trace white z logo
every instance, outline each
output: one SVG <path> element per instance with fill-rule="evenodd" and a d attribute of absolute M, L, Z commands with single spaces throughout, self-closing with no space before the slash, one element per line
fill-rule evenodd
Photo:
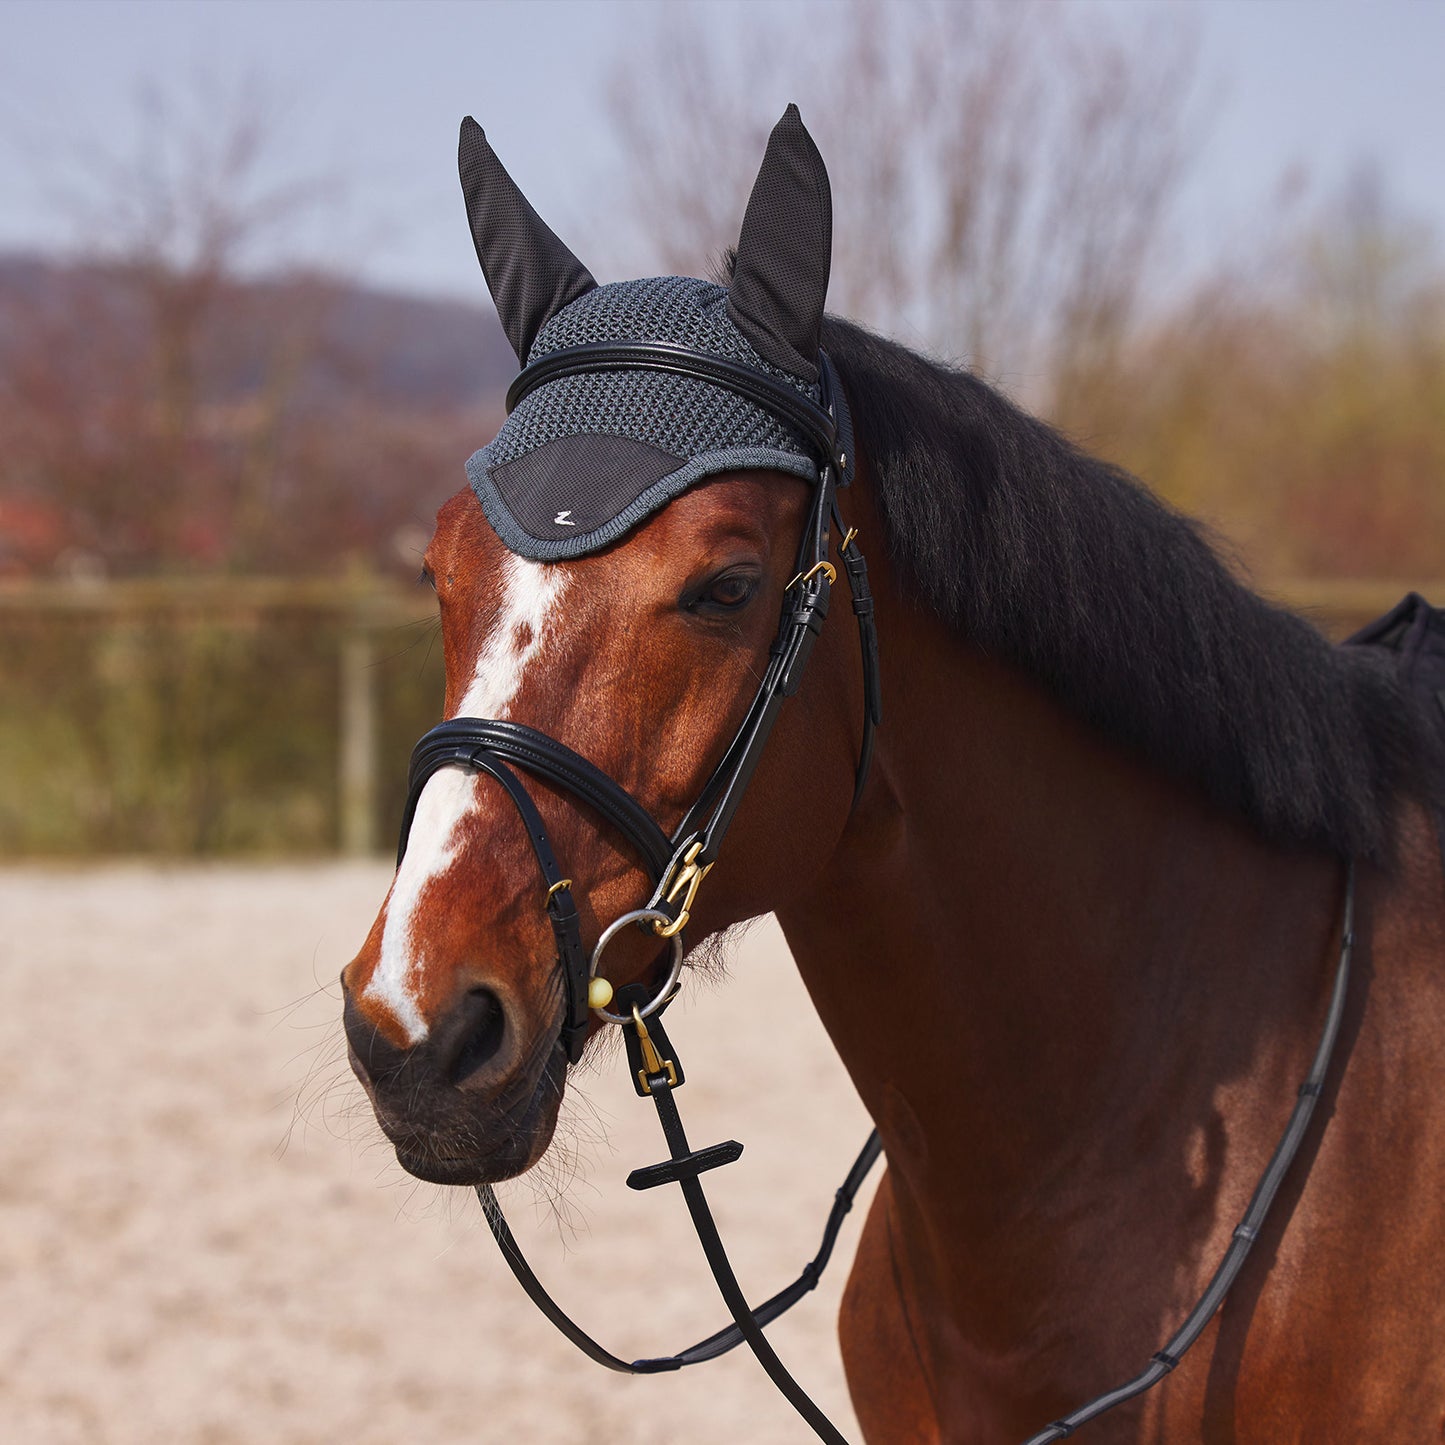
<path fill-rule="evenodd" d="M 554 519 L 554 524 L 561 525 L 576 526 L 575 522 L 569 520 L 570 514 L 570 509 L 563 509 L 557 513 Z"/>

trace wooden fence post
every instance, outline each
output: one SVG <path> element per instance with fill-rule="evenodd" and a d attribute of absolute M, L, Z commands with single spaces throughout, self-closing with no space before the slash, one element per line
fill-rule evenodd
<path fill-rule="evenodd" d="M 342 854 L 357 856 L 374 854 L 377 845 L 376 724 L 372 633 L 360 618 L 342 632 L 340 651 L 340 701 L 338 763 L 338 800 L 339 844 Z"/>

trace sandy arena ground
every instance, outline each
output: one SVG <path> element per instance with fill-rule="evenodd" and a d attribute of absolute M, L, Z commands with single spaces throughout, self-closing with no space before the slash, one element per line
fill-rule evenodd
<path fill-rule="evenodd" d="M 470 1194 L 417 1183 L 402 1172 L 382 1142 L 343 1057 L 334 978 L 366 931 L 389 878 L 385 865 L 21 868 L 0 871 L 0 1439 L 33 1445 L 389 1445 L 403 1441 L 429 1445 L 798 1442 L 812 1439 L 745 1351 L 679 1375 L 637 1379 L 610 1374 L 573 1351 L 532 1308 L 503 1266 Z M 867 1131 L 867 1120 L 814 1016 L 774 925 L 754 929 L 720 989 L 695 981 L 668 1017 L 690 1078 L 680 1099 L 695 1146 L 737 1136 L 747 1145 L 741 1162 L 709 1176 L 709 1192 L 745 1288 L 758 1299 L 789 1281 L 815 1248 L 828 1203 Z M 578 1166 L 561 1172 L 566 1228 L 537 1185 L 510 1185 L 503 1198 L 541 1276 L 584 1325 L 624 1355 L 674 1351 L 725 1321 L 676 1189 L 636 1195 L 621 1184 L 628 1169 L 664 1157 L 656 1121 L 609 1056 L 569 1091 L 562 1135 Z M 857 1439 L 834 1339 L 835 1312 L 863 1210 L 859 1205 L 821 1290 L 770 1331 L 782 1355 L 847 1436 Z"/>

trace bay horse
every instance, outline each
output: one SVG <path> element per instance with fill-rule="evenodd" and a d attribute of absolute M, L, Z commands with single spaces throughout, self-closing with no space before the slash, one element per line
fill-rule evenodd
<path fill-rule="evenodd" d="M 1432 813 L 1445 795 L 1434 727 L 1388 650 L 1335 646 L 1231 577 L 1194 525 L 982 383 L 823 312 L 832 221 L 823 166 L 792 107 L 772 135 L 725 286 L 674 278 L 599 287 L 517 193 L 472 121 L 463 125 L 462 180 L 480 260 L 524 369 L 560 349 L 672 342 L 739 332 L 751 366 L 817 400 L 825 356 L 851 431 L 838 505 L 846 537 L 870 544 L 885 720 L 855 796 L 870 718 L 866 666 L 848 621 L 818 627 L 810 663 L 759 756 L 714 871 L 695 873 L 685 902 L 692 939 L 774 910 L 814 1003 L 881 1135 L 888 1166 L 866 1220 L 841 1311 L 840 1340 L 855 1411 L 868 1442 L 1012 1445 L 1136 1371 L 1190 1310 L 1223 1255 L 1311 1064 L 1345 937 L 1346 875 L 1352 878 L 1354 957 L 1333 1064 L 1273 1211 L 1223 1308 L 1165 1385 L 1080 1431 L 1098 1442 L 1440 1441 L 1445 1434 L 1445 877 Z M 569 381 L 552 368 L 440 512 L 424 565 L 439 598 L 448 719 L 491 719 L 544 734 L 606 774 L 669 832 L 691 811 L 759 696 L 820 483 L 804 452 L 689 380 L 605 367 Z M 441 764 L 417 782 L 398 873 L 366 941 L 342 975 L 351 1061 L 403 1166 L 423 1179 L 468 1186 L 515 1176 L 539 1161 L 551 1138 L 571 1059 L 602 1022 L 568 993 L 554 891 L 538 880 L 537 830 L 565 864 L 574 930 L 588 945 L 655 894 L 656 874 L 607 808 L 550 778 Z M 605 989 L 656 985 L 675 945 L 632 927 L 608 951 Z"/>

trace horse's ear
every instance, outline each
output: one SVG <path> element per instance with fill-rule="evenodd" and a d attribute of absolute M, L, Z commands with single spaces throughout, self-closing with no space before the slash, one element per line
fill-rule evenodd
<path fill-rule="evenodd" d="M 544 324 L 567 304 L 597 286 L 592 276 L 535 212 L 496 157 L 481 128 L 470 115 L 461 122 L 458 156 L 461 183 L 475 248 L 504 329 L 522 365 L 526 364 L 533 341 Z"/>
<path fill-rule="evenodd" d="M 810 382 L 817 379 L 821 326 L 831 261 L 831 193 L 825 165 L 795 106 L 791 103 L 773 130 L 747 206 L 739 238 L 728 303 L 730 316 L 765 360 Z"/>

